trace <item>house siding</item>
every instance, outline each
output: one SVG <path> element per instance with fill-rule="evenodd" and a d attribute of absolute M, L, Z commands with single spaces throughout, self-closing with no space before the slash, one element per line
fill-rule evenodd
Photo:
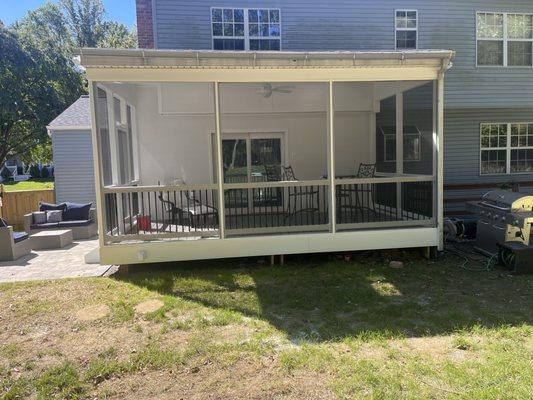
<path fill-rule="evenodd" d="M 55 180 L 56 202 L 78 202 L 83 203 L 92 202 L 96 204 L 92 147 L 91 130 L 69 131 L 57 131 L 52 131 L 52 142 L 53 156 L 55 168 Z"/>
<path fill-rule="evenodd" d="M 445 103 L 448 108 L 490 108 L 533 107 L 533 68 L 476 67 L 476 11 L 493 11 L 533 13 L 533 2 L 529 0 L 431 0 L 407 0 L 400 2 L 396 0 L 367 0 L 351 1 L 339 0 L 328 2 L 309 0 L 263 1 L 259 4 L 255 1 L 229 0 L 200 0 L 188 1 L 166 0 L 155 0 L 157 48 L 166 49 L 211 49 L 210 7 L 251 7 L 280 8 L 282 24 L 282 49 L 289 51 L 348 50 L 394 50 L 394 9 L 417 9 L 419 21 L 419 49 L 451 49 L 457 52 L 453 67 L 446 76 L 445 91 Z"/>
<path fill-rule="evenodd" d="M 444 121 L 446 129 L 445 138 L 444 171 L 446 184 L 463 184 L 472 182 L 474 177 L 488 183 L 511 182 L 521 182 L 533 180 L 533 174 L 516 174 L 480 175 L 480 124 L 486 122 L 497 122 L 501 123 L 518 122 L 533 122 L 533 108 L 529 109 L 481 109 L 445 110 Z"/>

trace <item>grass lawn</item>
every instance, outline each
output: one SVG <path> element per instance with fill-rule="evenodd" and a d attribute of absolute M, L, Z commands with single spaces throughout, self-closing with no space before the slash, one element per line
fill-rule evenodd
<path fill-rule="evenodd" d="M 4 188 L 6 192 L 25 190 L 54 189 L 54 180 L 37 179 L 39 180 L 31 180 L 19 182 L 3 182 Z"/>
<path fill-rule="evenodd" d="M 0 285 L 0 398 L 196 399 L 530 399 L 533 387 L 533 277 L 513 276 L 498 268 L 486 273 L 461 270 L 459 260 L 447 259 L 434 263 L 415 258 L 402 269 L 389 268 L 386 253 L 361 253 L 349 263 L 329 255 L 292 257 L 285 267 L 258 264 L 255 260 L 231 260 L 144 267 L 116 277 Z"/>

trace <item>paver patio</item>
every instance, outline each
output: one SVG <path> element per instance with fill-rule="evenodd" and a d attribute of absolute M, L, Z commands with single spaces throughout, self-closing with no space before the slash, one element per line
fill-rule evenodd
<path fill-rule="evenodd" d="M 47 250 L 33 250 L 32 253 L 15 261 L 7 262 L 0 262 L 0 282 L 9 282 L 33 280 L 42 280 L 66 278 L 79 277 L 88 277 L 101 276 L 110 270 L 111 266 L 107 265 L 93 264 L 87 264 L 85 261 L 85 255 L 98 247 L 98 240 L 75 241 L 73 244 L 61 249 Z"/>

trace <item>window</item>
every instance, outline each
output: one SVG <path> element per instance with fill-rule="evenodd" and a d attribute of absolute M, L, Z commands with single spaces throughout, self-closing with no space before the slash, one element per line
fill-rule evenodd
<path fill-rule="evenodd" d="M 420 161 L 421 131 L 415 126 L 404 126 L 403 151 L 404 157 L 404 161 Z M 386 126 L 380 128 L 382 133 L 384 136 L 384 162 L 396 162 L 396 126 Z"/>
<path fill-rule="evenodd" d="M 480 128 L 481 134 L 480 174 L 486 174 L 533 173 L 533 123 L 482 123 Z"/>
<path fill-rule="evenodd" d="M 395 19 L 395 33 L 396 49 L 417 49 L 417 44 L 418 15 L 416 10 L 396 10 Z"/>
<path fill-rule="evenodd" d="M 280 9 L 257 9 L 235 8 L 211 8 L 211 18 L 213 45 L 213 49 L 218 50 L 264 50 L 279 51 L 281 48 L 281 30 Z"/>
<path fill-rule="evenodd" d="M 108 112 L 108 97 L 106 91 L 98 87 L 97 90 L 96 111 L 97 115 L 97 122 L 99 137 L 99 143 L 101 155 L 101 160 L 102 180 L 105 187 L 112 184 L 111 152 L 110 143 Z"/>
<path fill-rule="evenodd" d="M 533 14 L 484 13 L 486 12 L 477 13 L 477 65 L 482 66 L 507 66 L 514 67 L 533 66 Z"/>
<path fill-rule="evenodd" d="M 253 133 L 249 134 L 223 134 L 222 149 L 224 176 L 224 183 L 265 182 L 275 180 L 281 180 L 281 168 L 283 164 L 283 134 L 270 134 Z M 253 190 L 245 189 L 231 189 L 226 191 L 226 207 L 247 207 L 273 205 L 281 205 L 281 190 L 278 188 Z M 213 152 L 216 147 L 216 138 L 213 134 Z"/>

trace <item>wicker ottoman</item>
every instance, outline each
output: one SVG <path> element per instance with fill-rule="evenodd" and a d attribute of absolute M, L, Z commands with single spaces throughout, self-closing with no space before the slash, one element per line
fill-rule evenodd
<path fill-rule="evenodd" d="M 31 243 L 31 249 L 36 250 L 55 249 L 62 248 L 72 243 L 73 239 L 72 230 L 50 230 L 48 231 L 42 231 L 35 234 L 30 237 Z"/>

